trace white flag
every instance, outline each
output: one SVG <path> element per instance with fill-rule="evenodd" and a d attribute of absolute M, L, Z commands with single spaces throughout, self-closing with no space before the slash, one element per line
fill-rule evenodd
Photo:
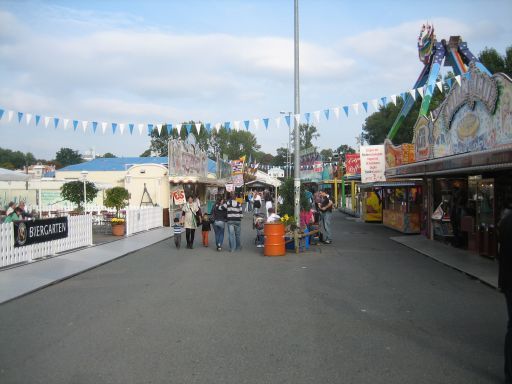
<path fill-rule="evenodd" d="M 409 93 L 413 98 L 413 100 L 416 100 L 416 91 L 415 89 L 411 89 L 410 91 L 409 89 Z"/>
<path fill-rule="evenodd" d="M 160 136 L 162 128 L 163 124 L 162 123 L 158 123 L 156 124 L 158 133 Z M 122 134 L 122 131 L 121 132 Z"/>
<path fill-rule="evenodd" d="M 356 104 L 352 104 L 352 106 L 357 116 L 359 112 L 359 103 L 354 103 Z"/>
<path fill-rule="evenodd" d="M 86 132 L 87 127 L 88 123 L 88 121 L 82 121 L 82 127 L 84 132 Z"/>
<path fill-rule="evenodd" d="M 137 127 L 138 126 L 139 135 L 142 135 L 145 124 L 143 123 L 138 123 Z"/>
<path fill-rule="evenodd" d="M 462 76 L 458 75 L 454 77 L 456 78 L 455 79 L 459 86 L 461 85 L 461 77 Z"/>
<path fill-rule="evenodd" d="M 282 117 L 279 117 L 275 118 L 275 120 L 276 128 L 278 129 L 280 128 L 281 118 Z"/>
<path fill-rule="evenodd" d="M 377 99 L 373 99 L 372 101 L 371 99 L 371 102 L 376 112 L 377 111 L 379 110 L 379 108 L 378 100 Z"/>
<path fill-rule="evenodd" d="M 235 121 L 233 122 L 235 131 L 239 131 L 240 123 L 240 121 Z"/>
<path fill-rule="evenodd" d="M 397 96 L 394 94 L 390 96 L 393 104 L 396 105 L 396 100 Z"/>
<path fill-rule="evenodd" d="M 32 114 L 30 113 L 26 113 L 26 121 L 27 125 L 29 125 L 32 117 Z"/>
<path fill-rule="evenodd" d="M 63 119 L 63 129 L 66 130 L 67 128 L 68 122 L 69 124 L 69 119 Z"/>
<path fill-rule="evenodd" d="M 107 122 L 101 122 L 102 135 L 103 134 L 105 134 L 107 126 Z"/>
<path fill-rule="evenodd" d="M 294 117 L 296 124 L 299 124 L 300 123 L 300 119 L 301 115 L 299 114 L 295 114 Z"/>
<path fill-rule="evenodd" d="M 314 111 L 313 113 L 316 123 L 319 124 L 320 120 L 320 111 Z"/>
<path fill-rule="evenodd" d="M 183 124 L 180 123 L 176 124 L 176 126 L 178 134 L 179 136 L 181 133 L 182 125 Z"/>
<path fill-rule="evenodd" d="M 200 123 L 195 123 L 195 126 L 198 134 L 200 133 L 202 124 Z"/>
<path fill-rule="evenodd" d="M 218 122 L 215 124 L 215 128 L 218 134 L 219 130 L 220 132 L 221 126 L 222 126 L 220 122 Z"/>
<path fill-rule="evenodd" d="M 9 123 L 11 121 L 13 117 L 14 111 L 10 110 L 9 110 L 7 114 L 8 118 L 9 119 L 7 119 Z"/>
<path fill-rule="evenodd" d="M 50 117 L 46 116 L 44 118 L 44 122 L 45 128 L 48 128 L 49 123 L 50 119 Z"/>
<path fill-rule="evenodd" d="M 437 83 L 436 81 L 436 85 L 441 92 L 443 92 L 443 83 L 442 81 L 438 81 Z"/>
<path fill-rule="evenodd" d="M 419 87 L 418 89 L 417 87 L 417 90 L 419 94 L 423 99 L 424 95 L 424 91 L 423 87 Z"/>
<path fill-rule="evenodd" d="M 333 111 L 335 115 L 336 119 L 339 119 L 340 109 L 339 107 L 335 107 L 334 109 L 333 107 Z"/>
<path fill-rule="evenodd" d="M 119 123 L 119 128 L 121 135 L 123 135 L 125 128 L 125 123 Z"/>

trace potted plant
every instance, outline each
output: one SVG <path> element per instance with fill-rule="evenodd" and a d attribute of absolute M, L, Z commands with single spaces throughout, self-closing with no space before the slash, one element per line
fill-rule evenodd
<path fill-rule="evenodd" d="M 119 212 L 123 208 L 128 204 L 129 194 L 128 190 L 123 187 L 114 187 L 105 191 L 105 195 L 104 205 L 107 207 L 116 209 L 116 216 L 111 220 L 112 228 L 112 234 L 116 236 L 120 236 L 124 235 L 125 231 L 125 219 L 120 217 Z"/>

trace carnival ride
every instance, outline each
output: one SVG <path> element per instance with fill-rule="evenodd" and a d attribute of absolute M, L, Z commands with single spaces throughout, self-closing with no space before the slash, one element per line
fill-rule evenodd
<path fill-rule="evenodd" d="M 420 109 L 419 116 L 425 116 L 427 115 L 439 72 L 444 60 L 444 66 L 452 67 L 455 75 L 461 75 L 467 72 L 470 64 L 474 64 L 479 70 L 490 76 L 492 75 L 487 69 L 469 49 L 466 42 L 463 41 L 460 36 L 451 36 L 448 42 L 445 40 L 437 41 L 434 32 L 434 26 L 427 23 L 422 26 L 418 40 L 418 48 L 419 60 L 424 63 L 424 67 L 412 89 L 424 87 L 423 100 Z M 401 125 L 414 105 L 415 99 L 410 93 L 406 94 L 403 106 L 400 112 L 387 135 L 387 139 L 393 140 Z"/>

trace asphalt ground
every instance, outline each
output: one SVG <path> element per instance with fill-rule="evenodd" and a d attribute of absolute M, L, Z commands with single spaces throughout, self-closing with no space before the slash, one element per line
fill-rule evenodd
<path fill-rule="evenodd" d="M 200 247 L 200 233 L 196 234 L 196 249 L 175 250 L 172 238 L 67 280 L 0 306 L 0 383 L 337 383 L 502 383 L 503 342 L 506 323 L 505 301 L 500 292 L 388 239 L 397 233 L 380 225 L 364 224 L 337 212 L 333 216 L 334 244 L 315 246 L 310 252 L 271 258 L 262 256 L 262 249 L 254 248 L 250 218 L 245 219 L 242 232 L 243 251 L 233 253 Z"/>

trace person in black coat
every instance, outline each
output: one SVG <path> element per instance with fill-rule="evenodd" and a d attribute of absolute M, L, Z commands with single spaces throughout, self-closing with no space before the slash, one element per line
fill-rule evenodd
<path fill-rule="evenodd" d="M 505 296 L 507 305 L 508 317 L 507 330 L 505 338 L 505 383 L 512 384 L 512 204 L 509 203 L 503 213 L 500 221 L 498 224 L 498 236 L 499 248 L 498 257 L 499 267 L 498 286 Z"/>

